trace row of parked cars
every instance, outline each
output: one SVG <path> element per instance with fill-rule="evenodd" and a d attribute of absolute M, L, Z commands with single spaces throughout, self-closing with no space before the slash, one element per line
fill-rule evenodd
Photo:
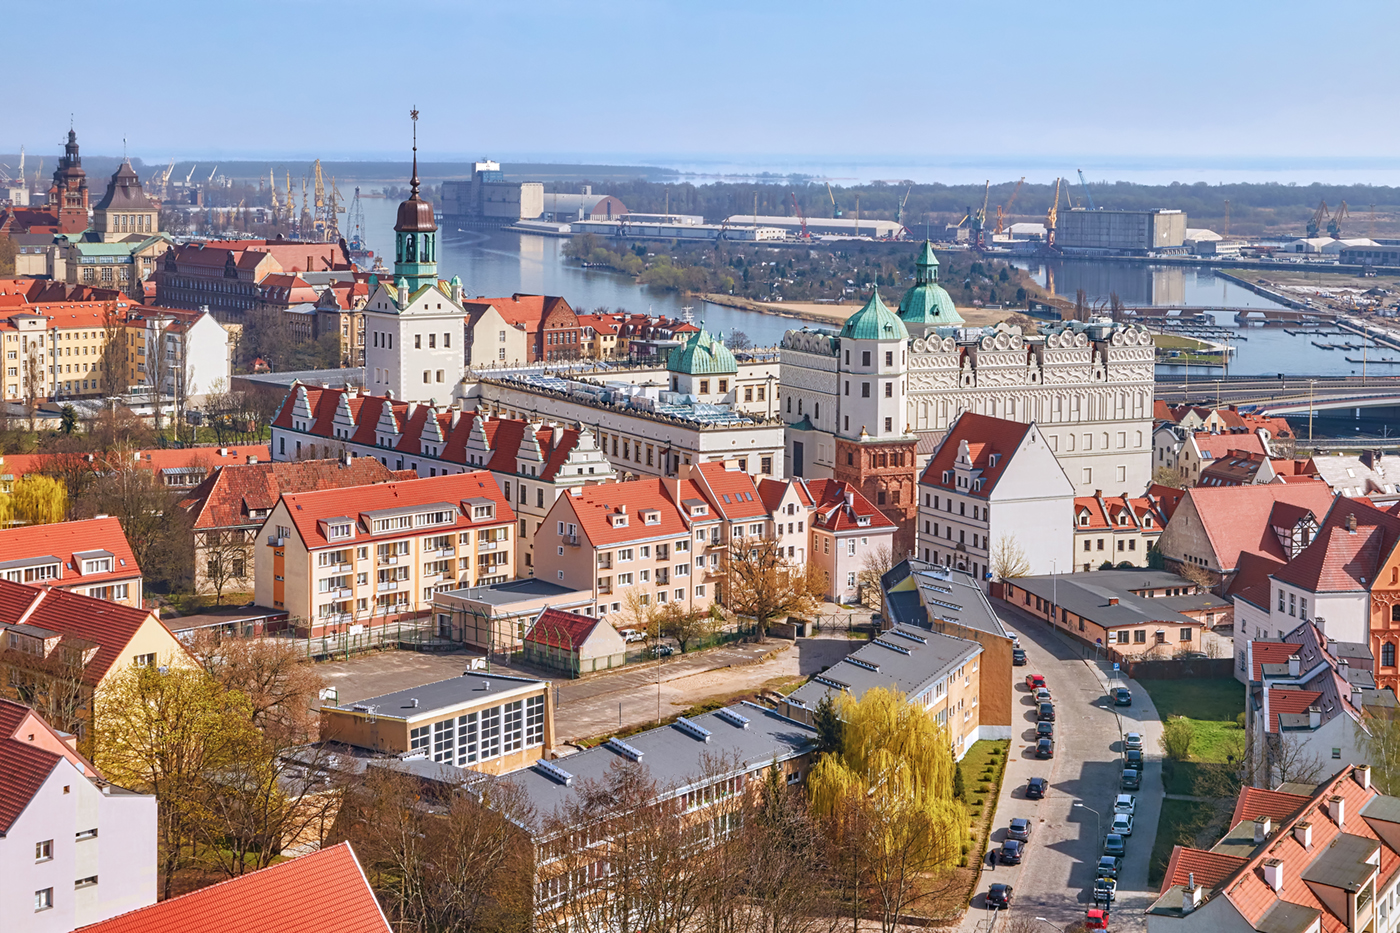
<path fill-rule="evenodd" d="M 1115 901 L 1118 875 L 1127 849 L 1127 841 L 1133 832 L 1136 804 L 1136 798 L 1133 794 L 1120 792 L 1114 799 L 1110 828 L 1104 839 L 1103 850 L 1097 866 L 1093 899 L 1095 904 L 1107 907 Z M 1143 765 L 1143 743 L 1140 733 L 1128 732 L 1123 739 L 1123 767 L 1120 779 L 1121 790 L 1139 790 Z M 1115 702 L 1119 701 L 1119 693 L 1115 691 Z M 1126 694 L 1126 688 L 1119 689 Z"/>

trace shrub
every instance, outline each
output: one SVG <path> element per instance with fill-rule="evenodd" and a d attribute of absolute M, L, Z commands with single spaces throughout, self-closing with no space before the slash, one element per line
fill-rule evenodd
<path fill-rule="evenodd" d="M 1236 727 L 1243 730 L 1245 728 L 1246 714 L 1244 711 L 1240 711 L 1235 718 Z"/>
<path fill-rule="evenodd" d="M 1189 719 L 1179 716 L 1173 716 L 1165 723 L 1160 743 L 1167 758 L 1177 761 L 1187 761 L 1190 756 L 1190 748 L 1194 733 L 1194 726 Z"/>

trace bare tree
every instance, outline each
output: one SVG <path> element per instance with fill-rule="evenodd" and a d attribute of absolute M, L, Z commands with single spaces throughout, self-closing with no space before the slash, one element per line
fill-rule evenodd
<path fill-rule="evenodd" d="M 810 564 L 804 566 L 789 563 L 775 537 L 731 540 L 726 568 L 727 578 L 727 606 L 733 613 L 753 619 L 760 638 L 766 637 L 768 625 L 778 618 L 790 615 L 811 615 L 817 611 L 824 588 L 819 572 Z"/>
<path fill-rule="evenodd" d="M 129 378 L 127 348 L 127 337 L 123 320 L 116 311 L 115 303 L 111 303 L 104 313 L 103 322 L 104 343 L 98 365 L 102 390 L 106 396 L 116 396 L 125 394 L 129 388 Z"/>
<path fill-rule="evenodd" d="M 190 651 L 207 673 L 226 689 L 239 692 L 247 699 L 253 723 L 267 735 L 285 736 L 285 742 L 291 745 L 314 738 L 317 716 L 314 706 L 325 683 L 316 666 L 308 661 L 303 652 L 287 640 L 272 638 L 221 637 L 211 633 L 200 633 L 190 641 Z"/>
<path fill-rule="evenodd" d="M 1031 567 L 1024 550 L 1014 534 L 1001 535 L 991 553 L 990 566 L 991 571 L 998 580 L 1012 579 L 1030 575 Z"/>
<path fill-rule="evenodd" d="M 877 610 L 885 625 L 889 624 L 886 599 L 882 584 L 882 577 L 900 562 L 891 546 L 886 544 L 869 549 L 866 554 L 858 578 L 862 586 L 862 601 L 865 606 Z"/>
<path fill-rule="evenodd" d="M 251 583 L 253 563 L 253 543 L 244 529 L 214 530 L 197 533 L 196 547 L 198 567 L 202 572 L 206 586 L 213 589 L 216 603 L 221 605 L 226 590 L 232 587 L 245 587 L 238 592 L 247 592 L 246 588 Z"/>
<path fill-rule="evenodd" d="M 1366 732 L 1361 742 L 1373 771 L 1373 779 L 1382 793 L 1393 796 L 1400 792 L 1400 717 L 1378 707 L 1367 707 L 1363 722 Z"/>
<path fill-rule="evenodd" d="M 39 360 L 39 345 L 31 342 L 24 362 L 23 381 L 24 405 L 28 421 L 28 428 L 31 433 L 36 432 L 37 416 L 41 398 L 46 394 L 46 384 L 44 378 L 44 369 Z"/>
<path fill-rule="evenodd" d="M 702 614 L 680 601 L 674 601 L 659 607 L 657 625 L 661 636 L 674 638 L 683 654 L 691 643 L 700 641 L 714 629 L 714 621 L 706 614 Z"/>
<path fill-rule="evenodd" d="M 86 743 L 92 691 L 85 676 L 87 666 L 96 654 L 97 645 L 69 637 L 47 655 L 26 651 L 23 642 L 10 637 L 0 648 L 0 666 L 5 672 L 0 678 L 0 694 L 34 708 L 56 729 L 77 735 Z"/>

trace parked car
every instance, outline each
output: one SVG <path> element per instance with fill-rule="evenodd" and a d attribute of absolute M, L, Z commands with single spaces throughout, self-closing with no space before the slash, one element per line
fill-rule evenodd
<path fill-rule="evenodd" d="M 1123 836 L 1115 832 L 1111 832 L 1105 836 L 1104 847 L 1104 854 L 1121 858 L 1126 856 L 1126 841 Z"/>
<path fill-rule="evenodd" d="M 674 648 L 669 645 L 661 644 L 663 645 L 657 645 L 652 648 L 651 653 L 654 658 L 668 657 L 674 654 Z"/>
<path fill-rule="evenodd" d="M 1110 878 L 1116 880 L 1118 876 L 1121 865 L 1121 858 L 1113 855 L 1103 855 L 1099 860 L 1096 869 L 1096 878 Z"/>
<path fill-rule="evenodd" d="M 1031 830 L 1031 822 L 1027 819 L 1019 818 L 1011 819 L 1007 834 L 1008 838 L 1024 842 L 1028 841 Z"/>
<path fill-rule="evenodd" d="M 1049 759 L 1054 757 L 1054 741 L 1050 738 L 1041 738 L 1037 741 L 1036 750 L 1036 757 L 1039 759 Z"/>
<path fill-rule="evenodd" d="M 1114 814 L 1126 814 L 1131 816 L 1135 814 L 1136 800 L 1135 796 L 1130 794 L 1118 794 L 1115 799 L 1113 810 Z"/>
<path fill-rule="evenodd" d="M 1141 771 L 1143 762 L 1143 753 L 1142 749 L 1129 749 L 1125 751 L 1124 757 L 1125 767 Z"/>
<path fill-rule="evenodd" d="M 1132 698 L 1130 690 L 1125 687 L 1118 687 L 1114 692 L 1114 702 L 1116 706 L 1131 706 L 1132 702 Z"/>
<path fill-rule="evenodd" d="M 1012 657 L 1013 666 L 1025 666 L 1027 663 L 1027 657 L 1024 648 L 1013 648 Z"/>
<path fill-rule="evenodd" d="M 1044 703 L 1053 702 L 1053 698 L 1048 688 L 1041 687 L 1034 690 L 1035 703 Z"/>
<path fill-rule="evenodd" d="M 985 899 L 987 909 L 1004 909 L 1009 908 L 1012 899 L 1013 889 L 1011 885 L 998 883 L 991 885 Z"/>
<path fill-rule="evenodd" d="M 1109 913 L 1106 909 L 1092 908 L 1086 911 L 1084 925 L 1087 930 L 1107 930 L 1109 919 Z"/>
<path fill-rule="evenodd" d="M 1004 864 L 1020 864 L 1022 860 L 1024 842 L 1014 839 L 1008 839 L 1003 842 L 1000 852 L 1000 861 Z"/>
<path fill-rule="evenodd" d="M 1038 721 L 1036 730 L 1038 737 L 1053 737 L 1055 724 L 1050 721 Z"/>
<path fill-rule="evenodd" d="M 1113 904 L 1116 899 L 1116 881 L 1112 878 L 1101 877 L 1096 879 L 1093 894 L 1093 903 L 1107 906 Z"/>
<path fill-rule="evenodd" d="M 1141 750 L 1143 747 L 1141 734 L 1134 732 L 1128 732 L 1124 738 L 1124 751 L 1135 749 Z"/>
<path fill-rule="evenodd" d="M 1123 813 L 1115 813 L 1112 822 L 1112 833 L 1117 834 L 1123 837 L 1128 837 L 1132 835 L 1134 818 L 1131 814 Z"/>
<path fill-rule="evenodd" d="M 1026 674 L 1026 684 L 1029 690 L 1033 691 L 1038 688 L 1047 686 L 1044 676 L 1040 674 Z"/>
<path fill-rule="evenodd" d="M 1033 777 L 1029 779 L 1026 790 L 1026 795 L 1027 799 L 1044 799 L 1049 784 L 1045 778 Z"/>
<path fill-rule="evenodd" d="M 647 637 L 645 632 L 638 630 L 633 629 L 620 632 L 623 636 L 625 643 L 633 643 L 645 641 Z"/>
<path fill-rule="evenodd" d="M 1141 772 L 1136 769 L 1131 768 L 1127 768 L 1122 771 L 1120 782 L 1120 786 L 1126 790 L 1135 790 L 1140 789 L 1141 776 Z"/>
<path fill-rule="evenodd" d="M 1055 712 L 1053 704 L 1048 702 L 1039 703 L 1037 716 L 1038 720 L 1054 722 L 1055 718 Z"/>

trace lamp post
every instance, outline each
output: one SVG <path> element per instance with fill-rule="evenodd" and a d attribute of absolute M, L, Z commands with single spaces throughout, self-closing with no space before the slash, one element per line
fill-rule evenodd
<path fill-rule="evenodd" d="M 1061 929 L 1048 919 L 1043 917 L 1033 918 L 1038 922 L 1042 922 L 1050 925 L 1058 933 L 1062 933 Z"/>
<path fill-rule="evenodd" d="M 1074 802 L 1072 807 L 1085 809 L 1093 813 L 1096 817 L 1096 825 L 1098 830 L 1098 834 L 1101 840 L 1102 838 L 1101 816 L 1097 810 L 1088 806 L 1081 802 Z"/>

